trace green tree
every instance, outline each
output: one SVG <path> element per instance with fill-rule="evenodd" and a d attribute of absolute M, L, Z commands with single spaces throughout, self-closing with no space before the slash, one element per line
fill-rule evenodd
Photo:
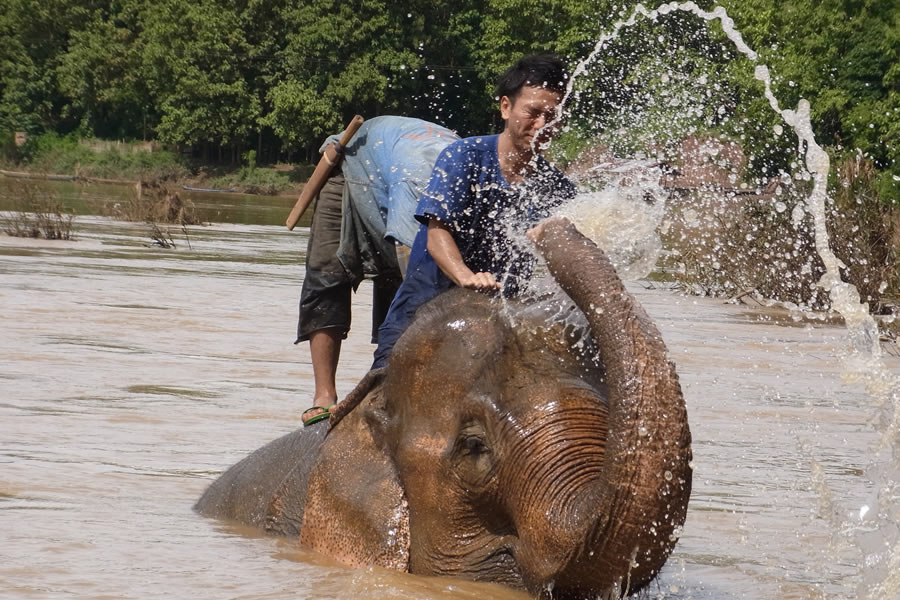
<path fill-rule="evenodd" d="M 81 128 L 99 137 L 145 138 L 157 121 L 142 74 L 140 36 L 141 26 L 137 0 L 127 0 L 110 4 L 106 10 L 96 9 L 83 29 L 70 32 L 68 48 L 61 56 L 57 71 L 59 90 L 67 99 L 67 113 L 80 120 Z"/>
<path fill-rule="evenodd" d="M 900 119 L 900 8 L 894 0 L 792 0 L 776 3 L 771 0 L 743 0 L 725 3 L 749 45 L 759 51 L 760 61 L 769 65 L 773 78 L 773 89 L 783 108 L 793 108 L 801 97 L 810 101 L 814 131 L 819 142 L 826 146 L 835 161 L 859 153 L 872 160 L 881 173 L 873 178 L 883 200 L 893 202 L 900 201 L 900 184 L 893 177 L 900 177 L 900 134 L 897 124 Z M 753 80 L 749 68 L 742 73 L 732 69 L 732 84 L 740 91 L 741 107 L 748 122 L 773 124 L 777 121 L 760 92 L 762 86 Z M 775 151 L 782 153 L 787 142 L 754 148 L 761 163 L 774 160 Z"/>
<path fill-rule="evenodd" d="M 46 128 L 67 131 L 78 122 L 67 119 L 66 100 L 59 90 L 57 80 L 57 69 L 69 42 L 71 32 L 82 28 L 100 3 L 87 0 L 71 3 L 64 0 L 0 0 L 0 127 L 11 130 L 24 130 L 34 134 Z"/>
<path fill-rule="evenodd" d="M 410 3 L 392 5 L 392 21 L 398 24 L 398 47 L 411 49 L 418 58 L 418 67 L 402 69 L 393 74 L 383 110 L 438 122 L 465 135 L 487 132 L 495 109 L 493 101 L 484 92 L 484 80 L 473 54 L 482 33 L 483 22 L 479 3 L 469 0 L 461 0 L 455 4 L 417 0 Z"/>
<path fill-rule="evenodd" d="M 369 116 L 379 114 L 385 102 L 393 77 L 407 69 L 416 69 L 421 59 L 410 49 L 402 47 L 402 27 L 390 19 L 389 4 L 382 0 L 356 0 L 348 2 L 333 0 L 311 0 L 300 5 L 288 7 L 283 12 L 286 45 L 281 53 L 280 70 L 270 78 L 271 87 L 266 99 L 272 108 L 261 121 L 271 127 L 287 146 L 303 144 L 310 146 L 319 143 L 326 134 L 336 132 L 354 112 Z"/>
<path fill-rule="evenodd" d="M 250 87 L 246 73 L 251 62 L 251 47 L 244 36 L 239 14 L 228 0 L 202 0 L 191 4 L 177 0 L 161 0 L 143 10 L 143 68 L 150 94 L 161 116 L 156 133 L 162 141 L 191 145 L 209 143 L 234 149 L 232 155 L 236 157 L 236 148 L 256 129 L 261 110 L 259 98 Z"/>

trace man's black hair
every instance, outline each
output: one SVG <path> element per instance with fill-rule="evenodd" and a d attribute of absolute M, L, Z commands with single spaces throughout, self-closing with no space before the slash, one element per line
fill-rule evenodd
<path fill-rule="evenodd" d="M 524 56 L 510 67 L 498 78 L 496 93 L 498 98 L 506 96 L 514 100 L 525 86 L 542 87 L 564 95 L 568 78 L 564 63 L 558 57 L 549 54 Z"/>

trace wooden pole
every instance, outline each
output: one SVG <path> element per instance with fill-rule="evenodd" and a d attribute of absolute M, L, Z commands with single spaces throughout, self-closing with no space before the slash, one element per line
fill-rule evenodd
<path fill-rule="evenodd" d="M 332 171 L 340 162 L 343 155 L 343 151 L 364 121 L 360 115 L 355 115 L 348 125 L 338 144 L 330 144 L 325 150 L 313 173 L 303 188 L 299 197 L 286 221 L 286 225 L 289 230 L 293 229 L 314 198 L 318 195 Z"/>

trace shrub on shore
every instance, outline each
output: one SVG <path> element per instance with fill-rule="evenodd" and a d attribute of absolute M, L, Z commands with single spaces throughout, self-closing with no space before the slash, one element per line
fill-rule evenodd
<path fill-rule="evenodd" d="M 32 185 L 20 184 L 15 190 L 16 198 L 13 203 L 13 209 L 2 216 L 2 225 L 6 234 L 15 237 L 41 238 L 51 240 L 73 240 L 73 224 L 75 217 L 74 213 L 62 206 L 57 198 L 52 194 Z"/>
<path fill-rule="evenodd" d="M 208 186 L 214 189 L 233 190 L 248 194 L 267 195 L 274 195 L 294 188 L 296 183 L 295 176 L 297 169 L 286 171 L 258 167 L 256 161 L 256 153 L 253 149 L 243 154 L 244 165 L 236 171 L 222 174 L 212 177 L 208 182 Z"/>
<path fill-rule="evenodd" d="M 207 180 L 206 186 L 213 189 L 228 190 L 233 190 L 248 194 L 267 195 L 274 195 L 294 188 L 296 184 L 290 179 L 290 172 L 277 171 L 273 169 L 243 167 L 236 172 L 213 177 Z"/>
<path fill-rule="evenodd" d="M 119 147 L 110 145 L 100 150 L 93 149 L 90 139 L 81 144 L 77 135 L 61 136 L 53 132 L 47 132 L 28 141 L 20 151 L 18 165 L 34 171 L 53 174 L 68 174 L 91 178 L 161 181 L 174 180 L 189 176 L 190 170 L 178 154 L 165 150 L 146 151 L 134 150 L 133 144 L 123 144 Z M 100 141 L 94 141 L 93 146 L 102 145 Z"/>

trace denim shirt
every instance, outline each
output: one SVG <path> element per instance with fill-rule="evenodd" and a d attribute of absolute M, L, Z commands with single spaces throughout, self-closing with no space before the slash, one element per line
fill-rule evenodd
<path fill-rule="evenodd" d="M 361 279 L 363 275 L 377 275 L 393 265 L 393 245 L 397 242 L 411 247 L 419 226 L 414 217 L 419 198 L 428 181 L 436 158 L 447 145 L 459 138 L 455 133 L 441 126 L 418 119 L 394 116 L 381 116 L 365 121 L 345 149 L 341 169 L 345 179 L 342 233 L 338 256 L 348 271 Z M 339 140 L 339 135 L 328 137 L 323 147 Z"/>

